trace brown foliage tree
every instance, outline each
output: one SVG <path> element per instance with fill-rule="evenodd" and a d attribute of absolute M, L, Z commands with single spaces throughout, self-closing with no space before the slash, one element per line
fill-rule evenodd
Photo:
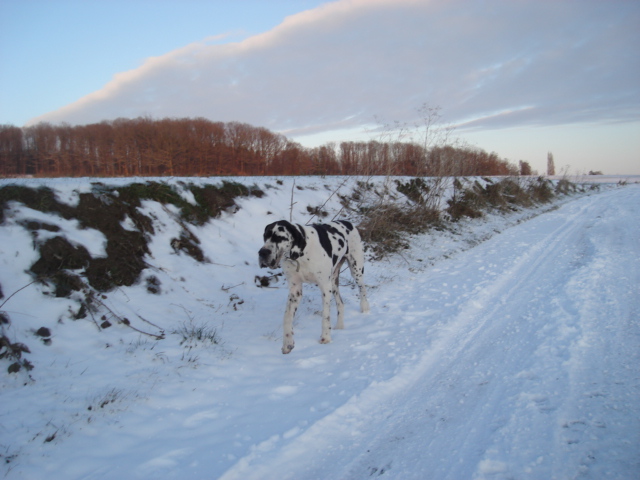
<path fill-rule="evenodd" d="M 520 169 L 494 154 L 479 149 L 446 145 L 429 145 L 425 142 L 381 141 L 328 143 L 319 147 L 307 148 L 267 129 L 238 122 L 212 122 L 203 118 L 164 119 L 158 120 L 142 117 L 134 119 L 123 119 L 80 126 L 41 124 L 22 129 L 8 125 L 0 126 L 0 175 L 73 176 L 147 176 L 290 175 L 396 175 L 421 176 L 526 175 L 531 170 L 526 162 L 520 162 Z"/>

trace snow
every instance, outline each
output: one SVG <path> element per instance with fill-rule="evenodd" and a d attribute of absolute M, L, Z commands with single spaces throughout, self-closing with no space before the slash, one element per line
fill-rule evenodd
<path fill-rule="evenodd" d="M 239 200 L 240 210 L 193 229 L 210 264 L 174 252 L 168 243 L 180 233 L 172 209 L 146 200 L 141 210 L 155 218 L 147 272 L 160 280 L 160 295 L 148 293 L 145 282 L 108 293 L 103 302 L 141 331 L 166 334 L 161 341 L 119 324 L 99 332 L 91 319 L 71 320 L 68 310 L 78 305 L 72 300 L 44 295 L 46 287 L 33 283 L 26 271 L 37 258 L 32 236 L 17 223 L 27 218 L 57 225 L 69 240 L 86 246 L 93 256 L 104 254 L 104 240 L 99 232 L 79 229 L 76 223 L 15 204 L 0 230 L 0 284 L 5 297 L 1 308 L 13 321 L 4 330 L 9 339 L 29 345 L 34 371 L 1 375 L 0 452 L 5 478 L 18 479 L 185 479 L 474 479 L 634 479 L 640 469 L 640 187 L 631 181 L 625 186 L 602 182 L 601 192 L 562 198 L 553 205 L 459 222 L 453 229 L 414 237 L 408 250 L 380 261 L 368 261 L 365 272 L 372 312 L 361 315 L 353 282 L 343 287 L 346 330 L 334 331 L 332 344 L 319 345 L 321 303 L 317 288 L 308 285 L 295 322 L 296 347 L 289 356 L 279 353 L 286 286 L 281 280 L 274 288 L 256 288 L 254 276 L 267 274 L 256 265 L 264 224 L 288 216 L 294 191 L 293 220 L 305 223 L 310 216 L 305 207 L 323 204 L 343 179 L 310 177 L 293 179 L 241 179 L 264 189 L 266 196 Z M 89 186 L 91 179 L 23 180 L 31 186 L 47 185 L 70 202 Z M 43 325 L 52 330 L 52 344 L 46 345 L 32 333 Z M 325 205 L 331 216 L 341 210 L 336 194 Z M 196 328 L 209 333 L 199 340 L 180 333 Z M 349 180 L 340 189 L 346 193 L 354 184 Z M 181 180 L 204 183 L 212 179 Z"/>

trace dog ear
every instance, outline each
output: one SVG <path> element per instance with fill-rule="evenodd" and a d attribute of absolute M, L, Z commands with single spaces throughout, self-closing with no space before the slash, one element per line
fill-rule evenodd
<path fill-rule="evenodd" d="M 265 227 L 263 235 L 263 241 L 265 241 L 266 242 L 271 233 L 273 228 L 276 224 L 278 222 L 273 222 Z"/>
<path fill-rule="evenodd" d="M 304 233 L 304 229 L 299 225 L 295 225 L 287 222 L 286 226 L 288 230 L 292 237 L 292 247 L 289 255 L 289 259 L 296 260 L 300 257 L 306 246 L 306 241 Z"/>

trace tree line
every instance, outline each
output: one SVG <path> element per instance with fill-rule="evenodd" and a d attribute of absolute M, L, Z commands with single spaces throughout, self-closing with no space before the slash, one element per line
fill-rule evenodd
<path fill-rule="evenodd" d="M 488 153 L 478 148 L 441 145 L 426 148 L 418 143 L 395 141 L 381 141 L 328 143 L 318 147 L 306 147 L 268 129 L 237 122 L 215 122 L 201 118 L 165 119 L 135 118 L 75 126 L 43 123 L 23 128 L 7 125 L 0 126 L 0 176 L 156 176 L 299 175 L 392 175 L 431 176 L 516 175 L 523 172 L 523 161 L 518 167 L 494 153 Z"/>

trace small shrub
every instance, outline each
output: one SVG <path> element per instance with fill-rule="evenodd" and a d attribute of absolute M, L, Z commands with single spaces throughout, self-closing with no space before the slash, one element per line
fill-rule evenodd
<path fill-rule="evenodd" d="M 390 203 L 364 210 L 364 220 L 358 225 L 358 229 L 364 242 L 372 249 L 378 259 L 387 255 L 408 247 L 407 234 L 412 235 L 422 233 L 430 227 L 440 225 L 440 218 L 439 213 L 436 209 L 428 208 L 423 205 L 405 206 Z"/>
<path fill-rule="evenodd" d="M 419 204 L 423 204 L 426 202 L 426 198 L 431 190 L 428 184 L 421 178 L 414 178 L 404 183 L 399 180 L 396 180 L 396 188 L 398 192 L 402 193 L 415 203 Z"/>
<path fill-rule="evenodd" d="M 7 368 L 8 373 L 17 373 L 23 368 L 28 371 L 32 370 L 34 368 L 33 364 L 21 356 L 25 353 L 31 353 L 29 348 L 25 344 L 18 342 L 12 342 L 4 333 L 4 329 L 2 329 L 3 334 L 0 337 L 0 359 L 6 359 L 13 362 Z M 9 323 L 8 318 L 3 316 L 4 320 Z"/>
<path fill-rule="evenodd" d="M 453 196 L 447 200 L 448 207 L 445 209 L 452 221 L 456 222 L 465 217 L 474 218 L 478 218 L 482 216 L 481 209 L 485 202 L 482 196 L 472 188 L 464 187 L 460 179 L 456 178 L 453 183 L 454 191 Z M 478 183 L 477 187 L 482 190 Z"/>
<path fill-rule="evenodd" d="M 198 342 L 207 343 L 215 345 L 220 345 L 221 340 L 217 332 L 217 328 L 204 324 L 194 324 L 192 320 L 185 322 L 178 328 L 172 331 L 171 333 L 183 337 L 179 345 L 192 345 Z"/>
<path fill-rule="evenodd" d="M 556 194 L 568 195 L 572 193 L 575 193 L 577 188 L 576 185 L 566 179 L 560 179 L 556 185 L 555 190 Z"/>
<path fill-rule="evenodd" d="M 325 218 L 329 215 L 327 211 L 323 210 L 319 207 L 315 207 L 307 206 L 307 212 L 313 216 L 320 218 Z"/>
<path fill-rule="evenodd" d="M 476 218 L 482 217 L 482 212 L 478 209 L 476 205 L 478 202 L 478 195 L 471 191 L 466 190 L 459 196 L 455 198 L 447 200 L 448 206 L 446 210 L 452 221 L 456 222 L 463 218 L 463 217 Z"/>
<path fill-rule="evenodd" d="M 502 194 L 502 187 L 500 183 L 496 183 L 489 181 L 484 187 L 477 181 L 475 181 L 474 186 L 474 191 L 478 193 L 485 201 L 489 205 L 496 208 L 504 208 L 507 202 L 506 201 Z"/>
<path fill-rule="evenodd" d="M 501 181 L 500 184 L 502 195 L 509 204 L 529 207 L 533 205 L 531 197 L 525 188 L 523 188 L 518 179 L 514 177 L 515 178 L 507 178 Z"/>
<path fill-rule="evenodd" d="M 107 408 L 110 404 L 111 406 L 113 412 L 113 405 L 124 400 L 128 396 L 122 389 L 114 388 L 107 390 L 103 393 L 97 395 L 92 399 L 89 402 L 87 409 L 89 411 L 98 411 Z"/>
<path fill-rule="evenodd" d="M 545 203 L 549 202 L 553 198 L 554 194 L 552 187 L 551 182 L 539 176 L 536 181 L 529 185 L 529 191 L 534 201 L 540 203 Z"/>

